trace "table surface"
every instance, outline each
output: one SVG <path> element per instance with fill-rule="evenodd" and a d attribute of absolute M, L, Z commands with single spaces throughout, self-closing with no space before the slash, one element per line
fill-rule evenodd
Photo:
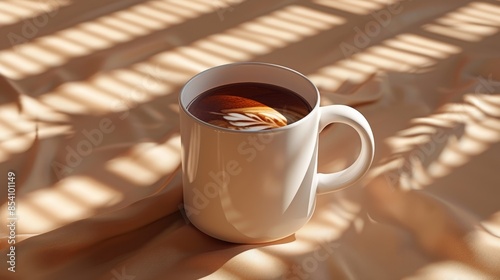
<path fill-rule="evenodd" d="M 500 1 L 488 0 L 473 1 L 317 0 L 205 0 L 127 0 L 81 1 L 59 0 L 31 1 L 5 0 L 0 3 L 0 111 L 1 220 L 0 239 L 1 279 L 385 279 L 500 279 L 500 34 Z M 203 234 L 188 222 L 182 206 L 181 160 L 177 96 L 185 81 L 200 71 L 221 64 L 243 61 L 263 61 L 289 66 L 307 75 L 320 88 L 322 105 L 345 104 L 362 111 L 372 126 L 376 144 L 375 162 L 364 180 L 345 190 L 318 196 L 315 213 L 308 223 L 292 236 L 270 244 L 238 245 L 220 241 Z M 360 149 L 355 132 L 343 125 L 328 126 L 320 135 L 318 171 L 325 172 L 340 170 L 352 163 Z"/>

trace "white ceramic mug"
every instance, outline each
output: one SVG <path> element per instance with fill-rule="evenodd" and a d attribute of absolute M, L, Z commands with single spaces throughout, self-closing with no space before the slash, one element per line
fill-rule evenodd
<path fill-rule="evenodd" d="M 374 141 L 372 132 L 368 122 L 356 109 L 343 105 L 333 105 L 320 107 L 320 95 L 315 85 L 303 75 L 291 69 L 277 65 L 253 62 L 246 62 L 221 65 L 201 72 L 188 81 L 181 91 L 179 99 L 182 152 L 183 186 L 184 208 L 189 219 L 197 228 L 209 235 L 222 240 L 238 243 L 257 243 L 274 241 L 291 235 L 304 225 L 311 217 L 315 207 L 316 195 L 341 189 L 350 185 L 362 177 L 370 167 L 374 154 Z M 285 126 L 268 130 L 252 131 L 233 130 L 212 125 L 194 117 L 188 110 L 188 105 L 199 95 L 209 89 L 219 86 L 238 82 L 255 82 L 271 84 L 287 88 L 300 95 L 310 104 L 312 111 L 300 120 Z M 349 167 L 339 172 L 327 174 L 317 173 L 318 136 L 321 130 L 331 123 L 344 123 L 354 128 L 361 139 L 361 151 L 356 161 Z"/>

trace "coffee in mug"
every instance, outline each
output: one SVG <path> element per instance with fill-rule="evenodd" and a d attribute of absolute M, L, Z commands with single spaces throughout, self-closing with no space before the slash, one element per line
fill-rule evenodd
<path fill-rule="evenodd" d="M 291 124 L 301 119 L 309 113 L 312 109 L 308 102 L 298 94 L 286 88 L 274 85 L 264 83 L 248 82 L 243 82 L 224 85 L 210 89 L 201 94 L 188 105 L 188 109 L 193 116 L 210 124 L 229 129 L 255 131 L 276 128 Z"/>

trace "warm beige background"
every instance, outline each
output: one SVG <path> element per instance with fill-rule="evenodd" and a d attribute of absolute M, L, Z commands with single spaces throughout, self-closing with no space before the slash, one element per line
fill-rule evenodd
<path fill-rule="evenodd" d="M 315 0 L 308 1 L 220 0 L 172 0 L 150 1 L 128 0 L 45 0 L 35 1 L 5 0 L 0 3 L 0 97 L 1 247 L 8 247 L 6 170 L 16 171 L 17 238 L 15 274 L 7 270 L 5 249 L 1 251 L 0 279 L 215 279 L 432 279 L 441 280 L 500 279 L 500 25 L 500 1 L 486 0 L 475 1 Z M 367 179 L 352 188 L 319 197 L 316 211 L 311 221 L 292 237 L 270 245 L 235 245 L 215 240 L 199 232 L 185 220 L 182 212 L 177 94 L 187 78 L 208 67 L 235 61 L 266 61 L 290 66 L 309 76 L 321 90 L 323 104 L 342 103 L 357 107 L 372 124 L 377 146 L 375 163 Z M 359 149 L 355 134 L 344 126 L 332 126 L 321 134 L 320 171 L 340 170 L 351 162 Z"/>

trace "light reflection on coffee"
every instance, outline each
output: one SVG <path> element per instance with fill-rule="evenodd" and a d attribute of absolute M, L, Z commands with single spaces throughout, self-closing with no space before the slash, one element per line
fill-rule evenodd
<path fill-rule="evenodd" d="M 301 96 L 294 92 L 285 88 L 269 84 L 245 82 L 225 85 L 211 89 L 201 94 L 189 104 L 188 108 L 189 112 L 202 121 L 221 127 L 237 130 L 246 130 L 253 131 L 277 128 L 290 124 L 299 120 L 305 116 L 311 111 L 311 107 Z"/>

